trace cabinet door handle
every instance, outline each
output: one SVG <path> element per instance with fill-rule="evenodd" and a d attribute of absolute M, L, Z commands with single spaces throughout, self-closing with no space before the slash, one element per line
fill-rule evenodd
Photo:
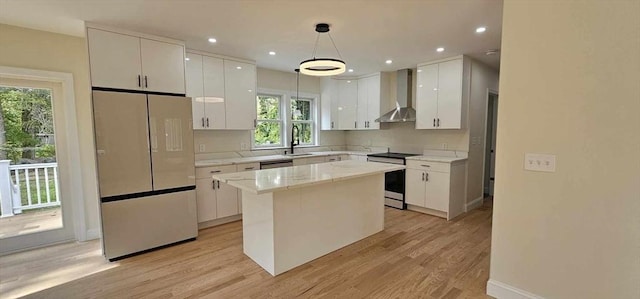
<path fill-rule="evenodd" d="M 437 126 L 440 127 L 440 121 L 438 117 L 437 122 Z"/>
<path fill-rule="evenodd" d="M 206 126 L 209 127 L 209 119 L 207 116 L 206 121 Z"/>
<path fill-rule="evenodd" d="M 215 173 L 219 173 L 222 171 L 220 170 L 213 170 L 215 171 L 210 171 L 210 173 L 213 173 L 211 174 Z"/>
<path fill-rule="evenodd" d="M 149 87 L 148 86 L 148 79 L 146 75 L 144 76 L 145 88 Z"/>
<path fill-rule="evenodd" d="M 355 128 L 357 128 L 357 121 L 354 122 Z"/>
<path fill-rule="evenodd" d="M 422 181 L 425 181 L 425 174 L 423 171 L 422 176 Z"/>
<path fill-rule="evenodd" d="M 334 123 L 332 120 L 331 125 L 331 129 L 335 128 L 334 127 Z"/>
<path fill-rule="evenodd" d="M 141 87 L 141 75 L 138 75 L 137 79 L 138 77 L 138 86 Z"/>
<path fill-rule="evenodd" d="M 220 189 L 220 182 L 218 179 L 217 184 L 217 188 Z M 428 177 L 427 176 L 427 178 L 428 178 Z"/>
<path fill-rule="evenodd" d="M 423 165 L 425 164 L 421 165 L 421 166 L 426 167 L 430 167 L 430 165 Z"/>
<path fill-rule="evenodd" d="M 252 170 L 255 168 L 253 167 L 246 167 L 245 170 Z"/>
<path fill-rule="evenodd" d="M 205 125 L 205 121 L 203 116 L 202 118 L 202 126 L 204 129 Z"/>
<path fill-rule="evenodd" d="M 425 181 L 429 181 L 429 173 L 426 173 L 426 177 Z M 219 188 L 219 185 L 218 186 Z"/>
<path fill-rule="evenodd" d="M 215 190 L 216 189 L 215 180 L 212 180 L 212 189 Z"/>
<path fill-rule="evenodd" d="M 434 117 L 433 122 L 433 127 L 436 127 L 436 120 Z"/>

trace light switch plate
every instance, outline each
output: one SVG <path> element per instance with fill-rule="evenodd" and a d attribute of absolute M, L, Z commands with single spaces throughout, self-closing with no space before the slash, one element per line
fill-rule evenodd
<path fill-rule="evenodd" d="M 524 164 L 524 168 L 525 170 L 545 172 L 556 172 L 556 156 L 554 155 L 543 154 L 529 153 L 525 153 Z"/>
<path fill-rule="evenodd" d="M 244 142 L 240 144 L 241 150 L 248 150 L 248 146 L 246 142 L 245 144 Z"/>
<path fill-rule="evenodd" d="M 199 144 L 199 152 L 205 152 L 205 144 Z"/>

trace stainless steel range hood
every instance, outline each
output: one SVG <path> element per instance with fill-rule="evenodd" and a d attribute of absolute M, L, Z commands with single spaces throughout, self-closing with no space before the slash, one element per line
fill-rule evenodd
<path fill-rule="evenodd" d="M 411 107 L 412 89 L 412 69 L 405 69 L 397 71 L 397 91 L 396 108 L 388 112 L 374 121 L 383 123 L 394 122 L 412 122 L 416 121 L 416 113 L 415 109 Z"/>

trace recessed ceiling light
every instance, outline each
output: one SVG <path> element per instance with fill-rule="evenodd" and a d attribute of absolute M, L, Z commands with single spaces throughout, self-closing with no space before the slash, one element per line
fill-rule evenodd
<path fill-rule="evenodd" d="M 235 68 L 239 70 L 243 68 L 241 66 L 237 66 L 237 67 Z"/>
<path fill-rule="evenodd" d="M 440 47 L 435 50 L 438 52 L 443 52 L 445 49 L 441 47 Z"/>
<path fill-rule="evenodd" d="M 355 70 L 351 69 L 348 69 L 348 72 L 353 72 Z"/>
<path fill-rule="evenodd" d="M 348 79 L 347 83 L 351 83 L 350 79 L 349 81 Z"/>
<path fill-rule="evenodd" d="M 210 38 L 207 40 L 211 43 L 215 43 L 218 41 L 214 38 Z"/>
<path fill-rule="evenodd" d="M 385 63 L 387 64 L 391 64 L 392 62 L 392 60 L 386 60 Z"/>
<path fill-rule="evenodd" d="M 476 33 L 482 33 L 486 31 L 486 27 L 480 27 L 476 28 Z"/>
<path fill-rule="evenodd" d="M 272 51 L 271 50 L 268 54 L 272 56 L 276 55 L 276 52 Z"/>
<path fill-rule="evenodd" d="M 187 57 L 187 58 L 184 59 L 187 61 L 189 61 L 191 59 Z"/>
<path fill-rule="evenodd" d="M 422 72 L 422 70 L 420 69 L 418 69 L 417 72 Z"/>

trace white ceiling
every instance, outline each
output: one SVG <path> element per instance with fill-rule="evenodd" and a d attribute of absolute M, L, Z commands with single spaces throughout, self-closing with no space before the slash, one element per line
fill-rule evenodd
<path fill-rule="evenodd" d="M 462 54 L 466 54 L 499 69 L 499 55 L 488 56 L 483 53 L 490 49 L 499 49 L 501 41 L 502 0 L 250 0 L 20 0 L 0 0 L 0 23 L 80 36 L 84 35 L 83 20 L 136 31 L 184 40 L 189 48 L 230 56 L 254 60 L 262 67 L 292 72 L 302 60 L 311 58 L 316 36 L 315 23 L 324 22 L 331 24 L 331 34 L 348 67 L 355 70 L 354 75 L 412 67 L 419 63 Z M 317 57 L 337 55 L 327 36 L 322 34 Z M 481 35 L 474 32 L 477 26 L 487 26 L 487 31 Z M 218 41 L 215 45 L 207 42 L 208 37 L 215 37 Z M 445 47 L 445 51 L 441 53 L 434 51 L 438 47 Z M 393 60 L 393 65 L 384 64 L 387 59 Z M 269 50 L 277 52 L 275 56 L 268 55 Z"/>

